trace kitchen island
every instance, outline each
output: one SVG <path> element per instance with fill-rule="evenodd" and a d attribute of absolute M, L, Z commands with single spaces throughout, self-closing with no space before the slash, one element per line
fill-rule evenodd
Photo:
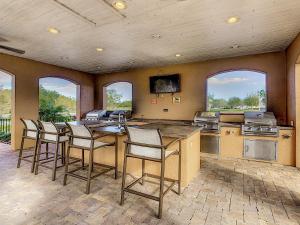
<path fill-rule="evenodd" d="M 200 130 L 198 127 L 183 125 L 179 125 L 163 123 L 132 122 L 128 122 L 128 125 L 146 129 L 160 129 L 163 139 L 163 144 L 166 144 L 176 138 L 181 138 L 181 155 L 182 159 L 181 170 L 181 186 L 186 187 L 195 176 L 196 176 L 200 169 Z M 118 146 L 118 153 L 117 157 L 118 165 L 118 170 L 121 172 L 123 168 L 123 164 L 125 145 L 124 141 L 128 139 L 124 130 L 124 129 L 114 125 L 109 126 L 95 126 L 90 127 L 94 132 L 104 134 L 112 134 L 99 140 L 110 142 L 116 139 Z M 105 148 L 94 152 L 94 162 L 113 166 L 115 161 L 115 154 L 114 147 L 105 147 Z M 166 161 L 165 177 L 176 179 L 178 178 L 178 156 L 174 155 L 169 157 Z M 142 160 L 130 158 L 128 162 L 127 172 L 134 176 L 141 176 Z M 146 173 L 157 175 L 160 175 L 160 164 L 150 161 L 146 161 L 145 168 Z M 72 155 L 79 158 L 81 157 L 81 150 L 72 149 Z M 178 144 L 174 144 L 171 148 L 178 148 Z M 88 157 L 84 160 L 88 163 Z"/>

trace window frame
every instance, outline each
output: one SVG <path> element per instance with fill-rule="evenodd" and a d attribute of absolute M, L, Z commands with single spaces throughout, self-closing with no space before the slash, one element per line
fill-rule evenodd
<path fill-rule="evenodd" d="M 105 110 L 112 111 L 114 110 L 110 110 L 106 109 L 107 104 L 104 98 L 106 95 L 106 88 L 111 85 L 118 83 L 127 83 L 131 85 L 131 110 L 129 111 L 133 112 L 134 110 L 134 87 L 132 82 L 125 80 L 117 80 L 119 81 L 115 81 L 107 83 L 106 84 L 102 86 L 102 109 Z M 123 110 L 121 109 L 114 109 L 117 110 Z"/>
<path fill-rule="evenodd" d="M 251 69 L 232 69 L 228 70 L 224 70 L 219 72 L 213 73 L 207 76 L 205 82 L 205 95 L 204 99 L 205 105 L 205 111 L 208 111 L 208 79 L 221 74 L 225 73 L 242 71 L 258 73 L 264 75 L 265 84 L 266 100 L 265 111 L 260 111 L 263 112 L 267 112 L 268 110 L 268 77 L 268 73 L 264 71 Z M 229 114 L 235 115 L 244 114 L 244 112 L 237 112 L 223 111 L 219 111 L 221 115 L 222 114 L 231 115 Z"/>
<path fill-rule="evenodd" d="M 61 75 L 44 75 L 46 76 L 42 76 L 38 77 L 38 112 L 39 110 L 40 104 L 39 100 L 40 94 L 40 80 L 47 78 L 51 78 L 60 79 L 67 81 L 75 85 L 76 87 L 76 119 L 79 120 L 81 119 L 81 85 L 76 81 L 67 77 L 65 77 Z"/>

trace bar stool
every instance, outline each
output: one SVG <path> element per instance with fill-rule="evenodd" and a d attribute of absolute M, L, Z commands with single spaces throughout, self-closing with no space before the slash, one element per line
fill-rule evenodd
<path fill-rule="evenodd" d="M 65 168 L 64 178 L 63 185 L 66 185 L 67 181 L 67 176 L 71 176 L 76 178 L 81 179 L 86 181 L 86 194 L 90 194 L 90 186 L 91 180 L 105 173 L 114 169 L 115 171 L 115 179 L 117 179 L 118 167 L 117 168 L 118 162 L 117 153 L 117 143 L 115 142 L 105 143 L 107 142 L 102 142 L 95 140 L 106 136 L 110 136 L 112 134 L 109 134 L 94 136 L 91 130 L 87 126 L 83 125 L 74 125 L 67 123 L 68 128 L 71 132 L 69 144 L 67 150 Z M 97 164 L 107 169 L 103 171 L 92 175 L 94 164 L 93 159 L 94 151 L 99 149 L 103 149 L 108 146 L 115 146 L 115 155 L 116 153 L 115 162 L 115 166 L 111 166 L 102 164 Z M 82 149 L 82 166 L 73 170 L 69 170 L 70 148 Z M 86 166 L 84 166 L 84 152 L 85 150 L 89 151 L 89 164 Z M 81 169 L 85 169 L 88 165 L 88 169 L 87 176 L 82 176 L 75 173 Z"/>
<path fill-rule="evenodd" d="M 67 131 L 60 131 L 60 130 L 54 123 L 50 122 L 45 122 L 37 120 L 41 128 L 40 133 L 40 138 L 38 143 L 38 147 L 36 160 L 35 167 L 35 175 L 37 175 L 39 166 L 46 167 L 44 168 L 52 169 L 52 180 L 53 182 L 56 178 L 56 170 L 61 167 L 62 167 L 64 163 L 65 151 L 65 145 L 69 138 L 65 135 L 69 132 Z M 42 143 L 46 143 L 48 144 L 50 143 L 55 144 L 55 149 L 54 158 L 47 160 L 41 162 L 40 158 L 41 146 Z M 57 166 L 57 162 L 60 158 L 62 160 L 62 164 L 61 166 Z M 48 162 L 53 162 L 53 164 L 52 168 L 43 164 L 50 163 Z M 60 146 L 61 143 L 61 154 L 59 154 Z"/>
<path fill-rule="evenodd" d="M 39 128 L 36 122 L 32 120 L 26 119 L 21 119 L 23 118 L 20 119 L 24 125 L 22 137 L 20 150 L 19 151 L 19 155 L 18 159 L 17 168 L 20 168 L 21 162 L 22 160 L 33 163 L 32 164 L 31 169 L 31 173 L 33 173 L 34 172 L 35 160 L 38 143 L 39 137 Z M 29 140 L 34 140 L 35 142 L 34 147 L 33 154 L 28 155 L 23 157 L 24 143 L 26 139 Z M 28 159 L 28 158 L 32 158 L 33 159 Z"/>
<path fill-rule="evenodd" d="M 179 138 L 173 140 L 166 145 L 163 145 L 162 141 L 162 137 L 159 129 L 145 129 L 130 127 L 125 127 L 127 133 L 128 139 L 125 143 L 126 143 L 126 147 L 124 153 L 123 175 L 122 177 L 121 200 L 121 205 L 125 204 L 124 203 L 124 193 L 126 192 L 144 197 L 150 199 L 154 200 L 159 202 L 158 219 L 162 217 L 163 198 L 169 190 L 171 190 L 176 182 L 178 185 L 178 189 L 177 194 L 181 195 L 180 194 L 181 190 L 181 139 Z M 160 179 L 159 197 L 152 195 L 148 194 L 131 189 L 134 185 L 141 181 L 144 183 L 144 178 L 148 176 L 149 177 Z M 136 179 L 126 186 L 126 179 L 127 159 L 128 157 L 142 159 L 142 175 L 140 178 Z M 172 155 L 178 155 L 178 180 L 171 179 L 169 178 L 165 178 L 165 160 Z M 145 160 L 161 163 L 161 172 L 160 177 L 152 174 L 145 173 Z M 178 142 L 179 146 L 177 150 L 169 150 L 169 147 Z M 171 184 L 164 192 L 164 180 L 171 182 Z"/>

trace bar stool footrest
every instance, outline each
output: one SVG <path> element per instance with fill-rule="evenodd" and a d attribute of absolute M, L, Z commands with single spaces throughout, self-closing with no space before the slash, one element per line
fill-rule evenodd
<path fill-rule="evenodd" d="M 87 181 L 88 179 L 88 178 L 74 173 L 84 168 L 86 168 L 90 165 L 87 165 L 83 167 L 79 167 L 70 171 L 67 172 L 66 175 L 69 175 L 74 177 L 77 178 Z M 96 174 L 92 176 L 91 175 L 91 179 L 93 179 L 112 170 L 115 168 L 107 165 L 102 166 L 105 167 L 109 167 L 109 168 L 102 170 L 104 171 L 99 172 Z"/>
<path fill-rule="evenodd" d="M 160 179 L 160 176 L 155 175 L 146 173 L 142 176 L 133 181 L 123 189 L 125 190 L 123 191 L 134 194 L 147 198 L 157 201 L 159 201 L 159 197 L 151 195 L 141 192 L 131 189 L 131 187 L 132 187 L 136 184 L 141 180 L 146 177 L 152 177 L 150 178 Z M 167 189 L 163 192 L 163 196 L 167 194 L 174 186 L 175 184 L 179 182 L 179 181 L 174 179 L 168 178 L 164 178 L 165 181 L 171 182 L 171 184 L 167 186 L 168 185 L 163 185 L 167 187 Z"/>
<path fill-rule="evenodd" d="M 54 160 L 54 157 L 50 157 L 47 159 L 43 159 L 38 161 L 43 161 L 38 164 L 40 165 L 45 164 L 51 162 L 55 161 Z M 63 156 L 59 156 L 58 158 L 57 156 L 57 160 L 61 159 L 62 157 Z"/>
<path fill-rule="evenodd" d="M 131 189 L 126 187 L 125 189 L 124 187 L 124 191 L 129 193 L 138 195 L 142 197 L 143 197 L 157 201 L 159 201 L 159 197 L 151 195 L 141 192 Z"/>

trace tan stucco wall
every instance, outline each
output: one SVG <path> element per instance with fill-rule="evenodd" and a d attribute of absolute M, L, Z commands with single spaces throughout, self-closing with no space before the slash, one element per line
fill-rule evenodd
<path fill-rule="evenodd" d="M 295 141 L 296 147 L 296 166 L 299 167 L 300 167 L 300 132 L 297 132 L 300 128 L 300 64 L 296 64 L 294 65 L 295 69 L 295 83 L 294 96 L 295 96 L 293 100 L 294 101 L 296 106 L 295 109 L 296 120 L 295 125 L 296 129 L 296 137 Z"/>
<path fill-rule="evenodd" d="M 287 108 L 288 122 L 292 121 L 296 122 L 296 112 L 295 91 L 295 65 L 300 55 L 300 33 L 299 33 L 295 40 L 289 46 L 286 51 L 287 71 Z"/>
<path fill-rule="evenodd" d="M 80 86 L 80 101 L 79 114 L 81 115 L 94 108 L 94 76 L 92 75 L 43 63 L 4 54 L 0 54 L 0 69 L 13 75 L 14 75 L 15 87 L 15 101 L 13 104 L 13 113 L 12 144 L 12 148 L 15 149 L 19 148 L 20 143 L 22 128 L 23 127 L 20 121 L 20 118 L 38 119 L 38 106 L 39 102 L 38 98 L 39 88 L 39 77 L 54 76 L 64 78 L 74 82 Z"/>
<path fill-rule="evenodd" d="M 287 120 L 289 124 L 293 123 L 296 128 L 296 135 L 295 141 L 296 149 L 296 166 L 300 168 L 300 133 L 297 132 L 300 127 L 300 106 L 299 108 L 300 98 L 300 65 L 295 63 L 299 63 L 300 55 L 300 32 L 295 39 L 286 50 L 287 72 Z"/>
<path fill-rule="evenodd" d="M 278 119 L 279 123 L 284 124 L 286 121 L 286 75 L 285 52 L 271 53 L 247 56 L 201 62 L 175 65 L 155 68 L 138 69 L 132 70 L 128 72 L 98 75 L 96 85 L 97 85 L 95 103 L 96 107 L 102 108 L 102 89 L 103 85 L 116 81 L 130 81 L 133 85 L 133 99 L 135 113 L 137 117 L 151 118 L 170 119 L 192 119 L 196 110 L 205 110 L 206 88 L 206 78 L 214 74 L 224 71 L 242 69 L 261 71 L 267 73 L 267 88 L 268 110 L 273 111 Z M 174 73 L 181 73 L 181 85 L 182 89 L 180 93 L 176 94 L 181 97 L 181 104 L 173 104 L 171 94 L 164 94 L 164 97 L 159 98 L 157 104 L 151 104 L 151 99 L 156 97 L 149 92 L 149 77 L 158 74 L 171 74 Z M 163 112 L 163 108 L 168 108 L 170 112 Z"/>

